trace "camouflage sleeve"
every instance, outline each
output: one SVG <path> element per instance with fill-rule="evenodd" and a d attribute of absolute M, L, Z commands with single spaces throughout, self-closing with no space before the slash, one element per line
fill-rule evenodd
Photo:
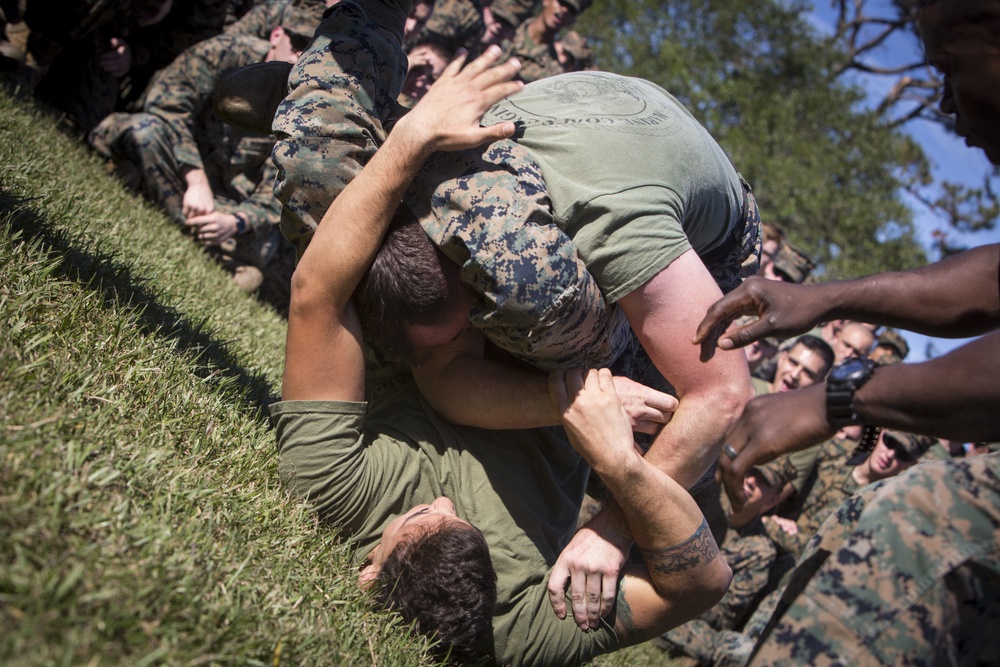
<path fill-rule="evenodd" d="M 541 4 L 538 0 L 494 0 L 491 6 L 492 11 L 495 16 L 508 22 L 511 26 L 518 27 L 538 12 L 540 8 Z"/>
<path fill-rule="evenodd" d="M 195 168 L 204 168 L 194 131 L 197 117 L 210 107 L 215 87 L 223 75 L 231 70 L 262 60 L 269 49 L 268 43 L 255 38 L 226 35 L 221 35 L 195 45 L 181 54 L 162 73 L 151 86 L 143 109 L 161 118 L 169 125 L 174 135 L 173 154 L 179 164 Z"/>
<path fill-rule="evenodd" d="M 628 335 L 628 325 L 618 309 L 609 306 L 578 255 L 575 244 L 553 223 L 547 191 L 538 166 L 520 146 L 507 140 L 492 144 L 485 152 L 441 153 L 431 157 L 404 200 L 437 247 L 462 267 L 462 279 L 480 297 L 469 318 L 493 344 L 543 369 L 574 366 L 606 366 L 623 351 Z"/>
<path fill-rule="evenodd" d="M 761 527 L 759 532 L 743 536 L 729 537 L 723 547 L 723 553 L 733 572 L 733 578 L 728 591 L 722 601 L 702 616 L 716 628 L 723 630 L 738 630 L 752 611 L 768 584 L 771 567 L 776 557 L 776 549 Z"/>
<path fill-rule="evenodd" d="M 271 31 L 278 23 L 282 8 L 290 0 L 268 0 L 267 2 L 257 5 L 252 8 L 235 22 L 225 28 L 226 33 L 249 35 L 264 39 L 268 39 Z"/>
<path fill-rule="evenodd" d="M 513 38 L 505 47 L 505 58 L 516 57 L 522 65 L 517 77 L 527 83 L 563 73 L 562 67 L 559 63 L 553 46 L 548 44 L 537 44 L 531 37 L 528 31 L 528 23 L 523 23 L 518 28 Z"/>
<path fill-rule="evenodd" d="M 262 238 L 271 231 L 272 227 L 279 225 L 281 214 L 281 205 L 273 194 L 273 184 L 277 174 L 277 169 L 270 157 L 270 148 L 264 150 L 262 157 L 259 177 L 253 190 L 237 207 L 236 211 L 244 215 L 250 227 L 257 236 Z"/>
<path fill-rule="evenodd" d="M 369 17 L 359 5 L 344 0 L 335 6 L 319 26 L 313 43 L 299 59 L 289 78 L 289 93 L 278 109 L 273 125 L 278 141 L 272 154 L 279 169 L 273 192 L 283 205 L 281 231 L 301 254 L 330 204 L 367 162 L 385 139 L 385 129 L 406 73 L 406 58 L 401 49 L 401 22 L 399 35 L 381 25 L 377 16 Z"/>

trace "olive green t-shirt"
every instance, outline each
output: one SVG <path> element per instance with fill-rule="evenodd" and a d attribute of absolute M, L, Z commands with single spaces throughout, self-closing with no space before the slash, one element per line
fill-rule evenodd
<path fill-rule="evenodd" d="M 482 119 L 483 126 L 511 120 L 520 126 L 516 141 L 528 149 L 542 168 L 556 222 L 576 242 L 582 259 L 611 303 L 640 287 L 691 247 L 701 255 L 725 241 L 742 213 L 743 191 L 739 176 L 726 154 L 703 126 L 671 95 L 651 82 L 603 72 L 579 72 L 541 79 L 493 106 Z"/>
<path fill-rule="evenodd" d="M 323 401 L 292 401 L 273 404 L 271 411 L 276 424 L 280 474 L 292 491 L 309 498 L 323 518 L 352 535 L 358 547 L 356 558 L 359 564 L 379 541 L 384 525 L 414 506 L 444 495 L 454 502 L 458 515 L 481 529 L 488 543 L 498 578 L 498 600 L 494 618 L 495 649 L 500 663 L 514 665 L 576 664 L 620 646 L 611 627 L 581 633 L 571 618 L 560 621 L 551 610 L 546 588 L 550 568 L 572 536 L 590 469 L 568 444 L 546 429 L 494 431 L 451 425 L 439 419 L 410 384 L 366 410 L 366 403 Z"/>

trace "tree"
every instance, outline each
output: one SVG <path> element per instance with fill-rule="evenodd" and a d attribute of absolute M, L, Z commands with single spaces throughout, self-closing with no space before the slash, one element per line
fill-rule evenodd
<path fill-rule="evenodd" d="M 719 141 L 754 188 L 764 218 L 785 226 L 794 242 L 815 256 L 826 279 L 917 265 L 927 261 L 913 234 L 912 213 L 899 196 L 905 177 L 918 178 L 929 171 L 921 149 L 875 109 L 864 108 L 864 91 L 838 78 L 837 68 L 846 55 L 834 45 L 821 41 L 803 18 L 807 3 L 766 0 L 750 3 L 739 0 L 604 0 L 600 10 L 587 12 L 578 20 L 578 30 L 589 35 L 598 61 L 605 69 L 652 80 L 670 91 L 693 112 Z"/>

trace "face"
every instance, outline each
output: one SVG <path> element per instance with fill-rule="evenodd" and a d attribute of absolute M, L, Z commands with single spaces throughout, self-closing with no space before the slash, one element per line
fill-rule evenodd
<path fill-rule="evenodd" d="M 847 323 L 840 331 L 833 345 L 838 363 L 850 357 L 867 357 L 875 341 L 875 337 L 870 328 L 858 323 Z"/>
<path fill-rule="evenodd" d="M 270 38 L 270 43 L 271 47 L 265 59 L 267 61 L 282 61 L 295 64 L 304 49 L 304 45 L 300 43 L 302 39 L 295 37 L 296 44 L 293 46 L 293 38 L 291 34 L 286 32 L 282 27 L 278 26 L 273 29 Z"/>
<path fill-rule="evenodd" d="M 870 472 L 870 483 L 896 475 L 912 466 L 915 462 L 910 456 L 903 445 L 893 434 L 883 431 L 867 461 Z"/>
<path fill-rule="evenodd" d="M 415 101 L 420 99 L 441 74 L 448 63 L 443 52 L 429 45 L 422 44 L 413 48 L 408 55 L 408 72 L 403 91 L 407 95 Z"/>
<path fill-rule="evenodd" d="M 775 392 L 783 392 L 809 386 L 823 379 L 828 369 L 827 365 L 822 356 L 802 343 L 798 343 L 780 354 L 776 368 L 775 377 L 772 386 Z"/>
<path fill-rule="evenodd" d="M 948 26 L 941 19 L 941 5 L 931 5 L 920 12 L 919 25 L 926 51 L 928 62 L 944 75 L 944 89 L 940 107 L 942 113 L 954 115 L 956 132 L 966 140 L 968 146 L 981 148 L 993 165 L 1000 165 L 1000 124 L 996 123 L 1000 115 L 1000 44 L 985 26 L 961 23 L 962 19 L 950 20 Z"/>
<path fill-rule="evenodd" d="M 406 20 L 404 28 L 404 39 L 420 32 L 432 14 L 434 7 L 433 3 L 422 2 L 413 5 Z"/>
<path fill-rule="evenodd" d="M 453 502 L 445 497 L 439 497 L 429 504 L 417 505 L 388 524 L 383 531 L 381 541 L 369 555 L 366 566 L 362 570 L 359 576 L 362 587 L 367 586 L 377 575 L 382 565 L 395 548 L 402 542 L 436 530 L 446 524 L 453 525 L 472 526 L 468 522 L 458 517 Z"/>
<path fill-rule="evenodd" d="M 454 342 L 471 326 L 468 317 L 469 311 L 474 302 L 473 294 L 469 288 L 459 283 L 452 291 L 447 315 L 438 322 L 430 325 L 404 324 L 410 342 L 416 353 L 415 363 L 419 365 L 425 362 L 430 355 L 432 348 Z"/>
<path fill-rule="evenodd" d="M 543 5 L 542 19 L 547 29 L 555 31 L 565 29 L 574 23 L 576 18 L 576 13 L 573 8 L 560 2 L 560 0 L 544 0 Z"/>

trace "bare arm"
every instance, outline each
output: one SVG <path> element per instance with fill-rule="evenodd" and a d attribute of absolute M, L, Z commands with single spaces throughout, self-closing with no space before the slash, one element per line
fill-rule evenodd
<path fill-rule="evenodd" d="M 532 428 L 559 425 L 559 419 L 548 399 L 548 374 L 521 366 L 507 365 L 483 358 L 484 337 L 476 328 L 468 327 L 455 341 L 426 350 L 431 354 L 411 370 L 422 394 L 439 415 L 453 423 L 491 429 Z M 652 433 L 668 422 L 677 406 L 676 398 L 623 377 L 614 377 L 616 388 L 629 416 L 632 431 Z"/>
<path fill-rule="evenodd" d="M 962 441 L 994 441 L 1000 439 L 1000 421 L 996 417 L 1000 394 L 1000 335 L 998 331 L 933 360 L 919 364 L 897 364 L 878 368 L 870 380 L 855 393 L 854 404 L 864 423 Z M 735 504 L 742 504 L 743 477 L 752 466 L 773 459 L 782 454 L 803 449 L 826 439 L 837 430 L 827 422 L 825 384 L 818 384 L 797 391 L 759 397 L 748 404 L 743 414 L 728 435 L 727 440 L 740 454 L 733 460 L 721 456 L 719 463 L 726 489 Z"/>
<path fill-rule="evenodd" d="M 704 346 L 703 358 L 710 357 L 717 342 L 719 348 L 728 350 L 771 335 L 786 337 L 803 333 L 822 321 L 843 318 L 894 326 L 928 335 L 947 337 L 966 337 L 982 334 L 1000 326 L 1000 243 L 974 249 L 920 269 L 883 273 L 855 280 L 812 285 L 793 285 L 753 278 L 712 306 L 698 326 L 693 342 Z M 732 320 L 742 315 L 757 315 L 760 319 L 723 334 Z"/>
<path fill-rule="evenodd" d="M 513 134 L 513 123 L 504 123 L 484 129 L 478 125 L 484 111 L 496 101 L 522 87 L 520 83 L 508 81 L 517 72 L 517 61 L 490 68 L 499 51 L 493 48 L 462 70 L 462 57 L 451 63 L 425 99 L 443 96 L 451 101 L 447 113 L 440 113 L 439 105 L 419 105 L 399 122 L 390 138 L 328 209 L 293 277 L 282 392 L 284 400 L 362 400 L 364 387 L 360 326 L 350 298 L 368 267 L 402 195 L 425 158 L 435 150 L 457 150 Z"/>
<path fill-rule="evenodd" d="M 718 554 L 718 549 L 695 502 L 680 485 L 645 459 L 634 445 L 628 423 L 614 389 L 610 373 L 606 370 L 553 372 L 550 383 L 550 395 L 574 446 L 600 476 L 617 499 L 630 530 L 643 554 L 645 566 L 627 569 L 617 601 L 615 620 L 616 632 L 624 645 L 644 641 L 696 616 L 719 600 L 724 595 L 731 578 L 730 568 Z"/>

